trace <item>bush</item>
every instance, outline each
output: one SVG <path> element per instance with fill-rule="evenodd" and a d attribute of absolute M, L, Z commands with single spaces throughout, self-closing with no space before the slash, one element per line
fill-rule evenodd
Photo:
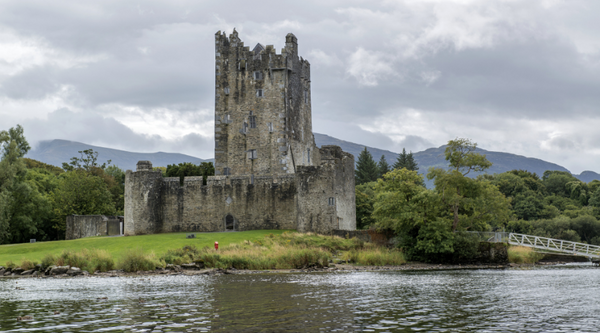
<path fill-rule="evenodd" d="M 388 250 L 384 248 L 376 248 L 360 251 L 355 251 L 357 250 L 350 251 L 344 254 L 343 259 L 361 265 L 376 266 L 397 265 L 401 265 L 406 263 L 403 253 L 398 250 Z"/>
<path fill-rule="evenodd" d="M 147 271 L 156 269 L 158 267 L 163 266 L 161 262 L 156 257 L 154 252 L 144 253 L 142 249 L 138 248 L 139 249 L 130 250 L 125 253 L 122 258 L 119 264 L 119 268 L 127 272 Z"/>
<path fill-rule="evenodd" d="M 453 262 L 456 263 L 471 262 L 475 261 L 478 255 L 479 237 L 475 234 L 471 234 L 463 232 L 455 233 L 453 249 L 454 249 L 453 255 Z"/>
<path fill-rule="evenodd" d="M 41 262 L 42 270 L 46 270 L 49 267 L 53 265 L 55 265 L 56 260 L 56 256 L 52 254 L 47 254 L 42 260 Z"/>
<path fill-rule="evenodd" d="M 16 267 L 16 265 L 12 260 L 11 262 L 10 260 L 6 262 L 6 267 L 12 269 Z"/>
<path fill-rule="evenodd" d="M 35 268 L 36 263 L 29 261 L 31 260 L 23 259 L 21 262 L 20 268 L 24 269 L 25 270 L 31 270 Z"/>
<path fill-rule="evenodd" d="M 532 248 L 521 246 L 510 246 L 508 249 L 508 258 L 510 263 L 515 263 L 519 264 L 523 263 L 527 263 L 531 264 L 536 262 L 543 258 L 543 255 L 534 251 Z"/>

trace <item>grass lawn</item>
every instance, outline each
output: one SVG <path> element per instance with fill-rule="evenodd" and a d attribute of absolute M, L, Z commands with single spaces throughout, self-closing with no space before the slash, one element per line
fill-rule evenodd
<path fill-rule="evenodd" d="M 188 233 L 175 233 L 119 237 L 93 237 L 74 240 L 16 244 L 0 245 L 0 267 L 8 261 L 13 261 L 18 266 L 23 259 L 40 262 L 42 258 L 48 254 L 58 255 L 64 250 L 100 249 L 105 250 L 116 260 L 120 259 L 122 254 L 128 250 L 141 248 L 145 252 L 153 251 L 159 256 L 171 249 L 181 248 L 186 245 L 193 245 L 199 248 L 206 246 L 213 247 L 216 240 L 220 247 L 233 243 L 238 243 L 248 240 L 252 241 L 264 238 L 264 236 L 271 233 L 278 235 L 287 230 L 253 230 L 255 231 L 200 233 L 195 233 L 197 238 L 189 239 L 185 238 Z"/>

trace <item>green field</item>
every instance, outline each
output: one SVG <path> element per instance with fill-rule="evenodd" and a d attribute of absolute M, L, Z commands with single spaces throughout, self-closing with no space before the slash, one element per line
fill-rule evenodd
<path fill-rule="evenodd" d="M 42 258 L 48 254 L 59 254 L 66 250 L 99 249 L 106 250 L 115 260 L 119 260 L 124 252 L 131 249 L 141 249 L 145 252 L 153 251 L 156 255 L 160 256 L 168 250 L 180 248 L 186 245 L 193 245 L 199 248 L 206 246 L 213 247 L 215 241 L 219 242 L 219 246 L 224 246 L 233 243 L 238 243 L 248 240 L 252 241 L 264 238 L 265 235 L 272 233 L 276 235 L 281 234 L 287 230 L 257 230 L 253 231 L 202 233 L 195 233 L 197 238 L 189 239 L 185 238 L 188 233 L 175 233 L 120 237 L 93 237 L 74 240 L 0 245 L 0 267 L 8 261 L 13 261 L 18 266 L 23 259 L 40 262 Z"/>

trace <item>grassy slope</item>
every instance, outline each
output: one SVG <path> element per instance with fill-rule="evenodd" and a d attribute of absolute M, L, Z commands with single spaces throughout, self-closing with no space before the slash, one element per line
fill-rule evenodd
<path fill-rule="evenodd" d="M 145 251 L 152 251 L 159 256 L 168 250 L 182 247 L 186 245 L 194 245 L 199 248 L 206 246 L 213 247 L 215 241 L 219 241 L 219 246 L 250 240 L 262 239 L 266 235 L 272 233 L 277 235 L 282 233 L 286 230 L 254 230 L 256 231 L 208 233 L 196 233 L 196 239 L 186 239 L 187 233 L 176 233 L 121 237 L 93 237 L 74 240 L 17 244 L 0 245 L 0 265 L 4 265 L 8 261 L 12 261 L 18 265 L 22 259 L 40 262 L 46 254 L 59 254 L 64 250 L 99 249 L 106 250 L 117 262 L 121 257 L 126 250 L 141 248 Z"/>

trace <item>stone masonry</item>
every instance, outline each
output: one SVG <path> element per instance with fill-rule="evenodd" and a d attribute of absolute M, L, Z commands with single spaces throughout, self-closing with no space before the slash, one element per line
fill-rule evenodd
<path fill-rule="evenodd" d="M 134 235 L 166 232 L 195 231 L 199 232 L 268 229 L 295 229 L 304 232 L 330 233 L 333 229 L 356 230 L 354 179 L 354 157 L 337 146 L 325 146 L 318 148 L 315 144 L 312 129 L 310 78 L 310 63 L 298 56 L 298 39 L 292 34 L 287 34 L 285 46 L 278 55 L 272 46 L 257 44 L 252 50 L 244 45 L 235 29 L 229 37 L 224 33 L 218 32 L 215 37 L 216 58 L 215 73 L 215 176 L 208 177 L 207 185 L 202 185 L 202 177 L 186 177 L 182 187 L 178 178 L 163 178 L 160 171 L 153 171 L 151 161 L 139 161 L 135 172 L 127 170 L 125 184 L 125 235 Z"/>

